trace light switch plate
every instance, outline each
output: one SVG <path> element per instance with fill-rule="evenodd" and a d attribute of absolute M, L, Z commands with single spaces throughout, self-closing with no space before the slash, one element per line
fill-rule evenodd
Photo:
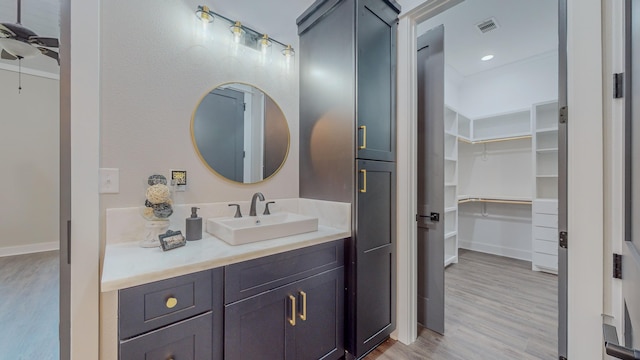
<path fill-rule="evenodd" d="M 99 192 L 102 194 L 115 193 L 119 193 L 119 168 L 99 168 Z"/>

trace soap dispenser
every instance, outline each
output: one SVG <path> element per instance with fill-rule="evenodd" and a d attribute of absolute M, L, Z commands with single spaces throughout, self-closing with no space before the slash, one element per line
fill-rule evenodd
<path fill-rule="evenodd" d="M 191 207 L 191 216 L 186 219 L 186 240 L 190 241 L 193 240 L 198 240 L 202 239 L 202 218 L 198 217 L 197 210 L 200 208 L 195 207 Z"/>

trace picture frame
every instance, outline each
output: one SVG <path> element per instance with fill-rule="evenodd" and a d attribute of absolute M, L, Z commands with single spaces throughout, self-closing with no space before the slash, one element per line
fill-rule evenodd
<path fill-rule="evenodd" d="M 175 231 L 169 230 L 165 233 L 159 235 L 159 240 L 163 251 L 167 251 L 186 245 L 186 238 L 182 235 L 181 231 Z"/>

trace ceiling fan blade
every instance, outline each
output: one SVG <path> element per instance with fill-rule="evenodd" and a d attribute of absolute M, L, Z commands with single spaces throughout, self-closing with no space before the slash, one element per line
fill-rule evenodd
<path fill-rule="evenodd" d="M 40 37 L 36 36 L 33 36 L 28 39 L 29 43 L 40 46 L 50 47 L 54 47 L 55 48 L 59 47 L 59 42 L 57 38 Z"/>
<path fill-rule="evenodd" d="M 7 60 L 16 60 L 19 58 L 9 53 L 3 49 L 2 50 L 0 53 L 0 58 Z"/>
<path fill-rule="evenodd" d="M 58 64 L 59 65 L 60 65 L 59 54 L 56 52 L 43 47 L 38 47 L 42 54 L 56 60 Z"/>

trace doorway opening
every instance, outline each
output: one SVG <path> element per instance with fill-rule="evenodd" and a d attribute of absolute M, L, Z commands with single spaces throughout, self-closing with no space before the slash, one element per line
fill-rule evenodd
<path fill-rule="evenodd" d="M 508 354 L 538 358 L 558 357 L 558 325 L 558 190 L 559 180 L 558 1 L 527 2 L 467 0 L 417 25 L 419 74 L 422 65 L 420 53 L 432 45 L 421 40 L 443 27 L 444 59 L 443 78 L 441 111 L 425 110 L 423 119 L 418 105 L 418 122 L 440 122 L 427 127 L 440 138 L 418 131 L 418 149 L 423 141 L 432 144 L 423 156 L 418 152 L 418 173 L 443 174 L 423 183 L 418 176 L 418 192 L 444 194 L 443 199 L 428 195 L 422 205 L 418 195 L 418 216 L 433 213 L 442 214 L 437 222 L 431 222 L 428 231 L 423 232 L 418 228 L 418 322 L 433 330 L 419 330 L 419 336 L 438 345 L 438 351 L 463 357 L 480 351 L 488 357 L 499 357 Z M 418 103 L 433 97 L 434 85 L 422 86 L 418 78 Z M 444 258 L 433 257 L 433 243 L 444 244 Z M 433 170 L 434 157 L 441 157 L 441 168 Z M 430 163 L 428 171 L 419 169 L 422 163 Z M 487 349 L 478 348 L 483 343 Z"/>

